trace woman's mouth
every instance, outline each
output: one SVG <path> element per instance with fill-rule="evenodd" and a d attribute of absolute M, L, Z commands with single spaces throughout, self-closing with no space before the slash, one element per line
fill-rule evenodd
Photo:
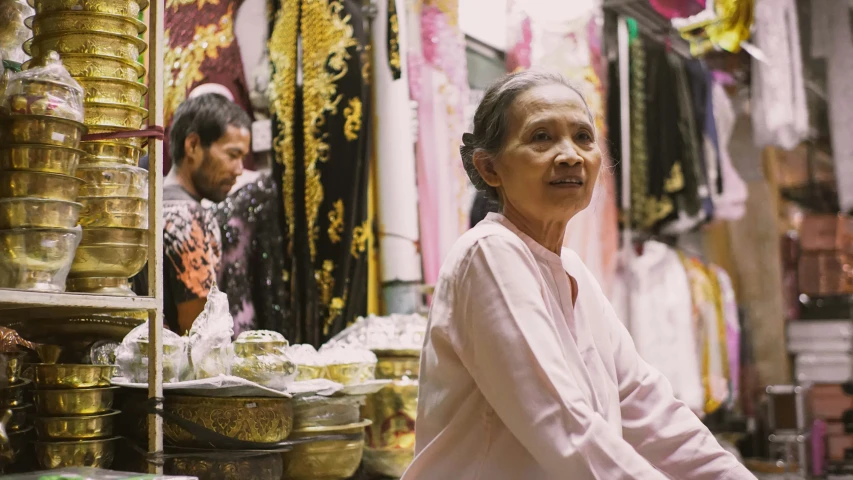
<path fill-rule="evenodd" d="M 584 180 L 580 177 L 568 177 L 550 181 L 548 185 L 564 188 L 576 188 L 580 187 L 584 185 Z"/>

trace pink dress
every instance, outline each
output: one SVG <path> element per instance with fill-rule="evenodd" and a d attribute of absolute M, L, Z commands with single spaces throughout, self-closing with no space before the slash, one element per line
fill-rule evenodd
<path fill-rule="evenodd" d="M 561 258 L 520 232 L 500 214 L 491 214 L 455 243 L 440 271 L 422 355 L 416 435 L 416 457 L 402 480 L 446 480 L 631 479 L 731 480 L 755 478 L 731 454 L 723 450 L 705 426 L 683 403 L 674 399 L 671 387 L 662 375 L 639 357 L 630 337 L 591 274 L 573 252 L 564 248 Z M 578 295 L 574 306 L 568 274 L 577 279 Z"/>

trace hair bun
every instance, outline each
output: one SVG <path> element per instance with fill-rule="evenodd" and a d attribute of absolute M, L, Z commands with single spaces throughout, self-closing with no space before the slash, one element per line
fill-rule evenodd
<path fill-rule="evenodd" d="M 475 138 L 473 134 L 471 133 L 463 133 L 462 138 L 463 145 L 470 147 L 474 147 Z"/>

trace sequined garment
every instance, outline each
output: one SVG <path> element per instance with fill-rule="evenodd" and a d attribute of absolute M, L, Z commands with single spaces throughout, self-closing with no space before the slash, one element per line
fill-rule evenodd
<path fill-rule="evenodd" d="M 213 209 L 221 229 L 222 251 L 219 280 L 219 288 L 228 295 L 231 313 L 234 318 L 234 336 L 245 330 L 260 329 L 277 331 L 294 340 L 296 332 L 293 325 L 289 320 L 289 292 L 283 277 L 284 271 L 284 234 L 281 223 L 281 208 L 279 185 L 274 176 L 265 174 L 251 182 L 229 195 L 227 199 Z"/>
<path fill-rule="evenodd" d="M 234 30 L 234 18 L 243 0 L 166 0 L 165 25 L 165 42 L 167 46 L 164 61 L 166 72 L 164 98 L 164 121 L 168 127 L 178 107 L 196 86 L 206 83 L 220 84 L 228 88 L 237 103 L 251 115 L 252 110 L 239 47 Z M 164 146 L 165 166 L 167 172 L 171 163 L 167 136 Z M 254 164 L 249 154 L 244 160 L 244 165 L 249 169 Z"/>
<path fill-rule="evenodd" d="M 360 3 L 352 0 L 274 0 L 269 50 L 272 67 L 271 99 L 274 127 L 275 174 L 282 179 L 286 259 L 285 278 L 292 296 L 291 309 L 294 336 L 291 340 L 319 345 L 364 313 L 366 305 L 368 243 L 373 241 L 373 227 L 368 221 L 368 177 L 367 137 L 369 114 L 369 56 Z M 302 84 L 297 88 L 297 75 L 300 71 Z M 302 48 L 296 51 L 299 40 Z"/>

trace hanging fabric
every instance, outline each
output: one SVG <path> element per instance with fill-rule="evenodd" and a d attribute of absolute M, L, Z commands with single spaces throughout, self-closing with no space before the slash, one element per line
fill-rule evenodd
<path fill-rule="evenodd" d="M 714 204 L 714 215 L 716 219 L 731 221 L 741 219 L 745 215 L 747 197 L 748 193 L 746 184 L 734 166 L 729 151 L 729 145 L 735 122 L 735 113 L 730 99 L 723 86 L 714 82 L 711 91 L 713 114 L 717 135 L 717 151 L 720 168 L 721 191 L 712 190 L 712 200 Z"/>
<path fill-rule="evenodd" d="M 741 335 L 740 322 L 737 301 L 730 277 L 724 269 L 715 265 L 710 265 L 709 269 L 715 277 L 721 308 L 721 312 L 725 327 L 726 349 L 728 362 L 729 396 L 727 407 L 731 409 L 735 407 L 738 401 L 740 392 L 740 363 Z"/>
<path fill-rule="evenodd" d="M 595 119 L 598 141 L 605 159 L 610 159 L 606 147 L 614 142 L 609 140 L 604 108 L 604 88 L 602 80 L 605 66 L 601 54 L 601 27 L 603 14 L 600 0 L 589 0 L 559 3 L 543 0 L 511 0 L 508 2 L 510 50 L 507 54 L 507 69 L 513 71 L 531 68 L 546 68 L 561 75 L 580 88 Z M 614 277 L 618 244 L 617 212 L 614 180 L 607 172 L 608 163 L 597 182 L 590 205 L 568 223 L 563 246 L 575 251 L 593 273 L 606 293 L 610 290 Z"/>
<path fill-rule="evenodd" d="M 284 275 L 292 293 L 291 311 L 298 341 L 319 346 L 365 311 L 367 280 L 367 245 L 372 239 L 373 226 L 368 223 L 368 197 L 369 163 L 367 153 L 367 133 L 369 129 L 369 56 L 360 2 L 349 0 L 277 0 L 273 5 L 274 17 L 269 44 L 272 69 L 271 95 L 274 124 L 273 148 L 276 160 L 274 172 L 281 177 L 287 259 Z"/>
<path fill-rule="evenodd" d="M 378 14 L 372 31 L 375 80 L 374 150 L 377 164 L 378 228 L 380 255 L 380 280 L 382 284 L 394 283 L 385 292 L 385 303 L 389 313 L 411 313 L 404 298 L 412 298 L 395 289 L 400 283 L 412 286 L 423 282 L 421 257 L 417 246 L 420 235 L 418 221 L 418 193 L 416 176 L 415 139 L 411 124 L 410 92 L 406 58 L 399 53 L 407 50 L 407 27 L 405 15 L 398 15 L 397 1 L 405 8 L 404 0 L 388 0 L 378 3 Z"/>
<path fill-rule="evenodd" d="M 795 0 L 756 0 L 755 23 L 756 28 L 755 45 L 768 57 L 766 62 L 752 59 L 752 79 L 751 104 L 755 141 L 758 146 L 779 146 L 789 151 L 807 138 L 809 126 L 796 4 Z"/>
<path fill-rule="evenodd" d="M 461 234 L 467 230 L 472 195 L 468 188 L 469 182 L 459 155 L 462 135 L 466 129 L 464 110 L 468 94 L 467 71 L 464 36 L 458 25 L 458 0 L 407 0 L 408 60 L 409 81 L 412 99 L 417 102 L 418 141 L 416 150 L 418 197 L 424 280 L 428 284 L 434 284 L 445 256 Z"/>

